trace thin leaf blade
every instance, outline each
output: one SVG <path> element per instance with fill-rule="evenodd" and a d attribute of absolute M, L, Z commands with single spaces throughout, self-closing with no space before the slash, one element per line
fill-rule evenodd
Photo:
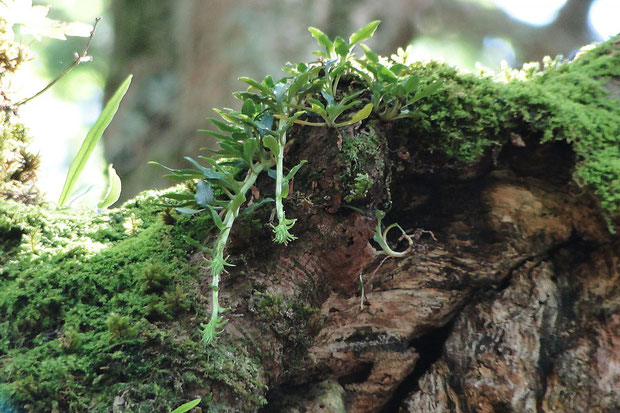
<path fill-rule="evenodd" d="M 129 75 L 116 91 L 112 97 L 105 106 L 99 117 L 87 134 L 77 154 L 72 163 L 67 175 L 58 203 L 60 207 L 64 206 L 72 191 L 77 181 L 96 145 L 106 129 L 112 120 L 118 109 L 121 101 L 129 88 L 133 75 Z"/>
<path fill-rule="evenodd" d="M 172 413 L 185 413 L 195 407 L 200 403 L 202 399 L 199 398 L 184 404 L 180 406 L 171 412 Z"/>

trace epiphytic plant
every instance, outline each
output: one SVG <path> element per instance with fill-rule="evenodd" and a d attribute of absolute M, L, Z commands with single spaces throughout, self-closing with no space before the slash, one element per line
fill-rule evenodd
<path fill-rule="evenodd" d="M 168 177 L 178 181 L 193 181 L 193 193 L 167 194 L 168 204 L 183 214 L 209 213 L 218 233 L 212 248 L 205 247 L 192 240 L 188 241 L 209 253 L 208 264 L 212 278 L 212 312 L 208 323 L 203 324 L 202 339 L 207 344 L 212 343 L 226 322 L 222 315 L 226 310 L 218 302 L 219 281 L 229 263 L 225 250 L 232 226 L 239 215 L 266 203 L 274 202 L 278 224 L 273 225 L 275 243 L 285 244 L 297 238 L 290 232 L 296 220 L 285 217 L 284 202 L 289 195 L 291 180 L 306 161 L 302 161 L 285 172 L 285 150 L 288 134 L 293 124 L 315 126 L 340 127 L 363 121 L 371 115 L 373 109 L 388 120 L 406 116 L 404 108 L 434 91 L 438 87 L 434 84 L 411 96 L 417 90 L 419 79 L 406 68 L 383 66 L 371 51 L 364 45 L 365 59 L 354 60 L 353 49 L 357 44 L 372 37 L 380 22 L 374 21 L 350 36 L 349 41 L 337 36 L 333 41 L 316 27 L 309 30 L 325 51 L 314 52 L 320 59 L 311 63 L 288 64 L 283 70 L 288 75 L 275 82 L 269 75 L 260 81 L 244 77 L 239 79 L 248 85 L 248 90 L 233 93 L 242 103 L 240 110 L 226 109 L 216 111 L 222 119 L 210 119 L 217 129 L 202 131 L 217 139 L 220 148 L 209 156 L 199 156 L 208 166 L 186 156 L 194 168 L 174 169 L 152 162 L 169 170 Z M 275 179 L 274 198 L 254 199 L 247 203 L 249 193 L 263 171 Z M 382 230 L 379 212 L 376 240 L 388 255 L 397 257 L 401 254 L 390 249 L 386 240 L 387 234 L 396 224 Z M 324 122 L 316 122 L 311 118 L 318 115 Z M 338 120 L 342 116 L 347 116 L 346 120 Z M 367 83 L 371 94 L 365 87 Z"/>

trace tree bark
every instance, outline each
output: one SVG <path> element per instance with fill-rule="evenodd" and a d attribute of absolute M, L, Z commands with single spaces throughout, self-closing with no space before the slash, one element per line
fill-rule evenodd
<path fill-rule="evenodd" d="M 338 129 L 294 127 L 286 156 L 288 165 L 309 161 L 297 174 L 287 205 L 287 216 L 298 218 L 293 232 L 299 239 L 285 247 L 270 243 L 269 210 L 263 209 L 235 224 L 227 251 L 232 266 L 219 288 L 229 321 L 202 371 L 199 346 L 191 344 L 211 294 L 209 271 L 200 265 L 209 254 L 198 249 L 174 277 L 195 271 L 184 293 L 195 299 L 195 306 L 171 320 L 150 311 L 145 318 L 162 330 L 159 337 L 138 323 L 144 343 L 130 341 L 92 350 L 110 353 L 110 365 L 96 371 L 103 377 L 80 391 L 107 394 L 109 404 L 97 400 L 93 411 L 107 411 L 115 394 L 116 411 L 164 409 L 155 395 L 133 385 L 121 394 L 117 382 L 146 383 L 150 377 L 113 372 L 119 356 L 144 347 L 145 360 L 160 360 L 176 346 L 163 338 L 172 331 L 176 340 L 189 340 L 188 351 L 169 364 L 157 365 L 178 382 L 165 382 L 185 399 L 212 393 L 215 411 L 334 412 L 613 412 L 620 408 L 620 240 L 608 228 L 619 223 L 616 215 L 605 214 L 592 191 L 577 186 L 572 174 L 584 160 L 561 136 L 544 144 L 531 112 L 546 113 L 538 95 L 521 103 L 522 117 L 498 126 L 499 141 L 471 163 L 459 162 L 428 140 L 452 131 L 435 129 L 437 120 L 429 114 L 430 133 L 421 137 L 417 123 L 371 121 Z M 167 251 L 179 251 L 180 262 L 191 248 L 182 238 L 206 218 L 184 218 L 159 206 L 153 195 L 144 195 L 104 217 L 92 217 L 92 224 L 76 224 L 69 234 L 60 230 L 58 237 L 94 237 L 107 240 L 109 250 L 90 254 L 71 252 L 72 266 L 66 264 L 65 250 L 50 253 L 63 277 L 100 258 L 113 270 L 107 282 L 127 281 L 108 297 L 119 313 L 128 302 L 115 297 L 142 284 L 132 278 L 137 270 L 145 273 L 147 293 L 166 284 L 142 268 Z M 0 272 L 15 289 L 24 288 L 10 261 L 33 258 L 22 251 L 40 248 L 27 237 L 32 219 L 16 213 L 10 201 L 1 201 L 7 217 L 0 227 L 4 271 Z M 375 209 L 390 210 L 385 222 L 398 222 L 415 242 L 406 257 L 387 259 L 371 241 L 377 225 Z M 465 89 L 447 89 L 430 107 L 434 108 L 456 99 L 464 112 L 489 114 L 483 105 L 500 100 L 486 82 L 480 89 L 467 89 L 468 77 L 456 75 L 445 82 Z M 601 46 L 610 60 L 592 70 L 610 70 L 607 84 L 611 96 L 599 96 L 599 107 L 609 109 L 597 118 L 603 126 L 618 118 L 615 103 L 620 39 Z M 14 294 L 0 303 L 11 310 L 0 321 L 12 323 L 43 305 Z M 372 185 L 354 199 L 355 209 L 345 208 L 352 172 L 362 165 Z M 67 333 L 54 333 L 30 320 L 28 326 L 42 333 L 35 338 L 22 337 L 24 349 L 46 339 L 67 343 Z M 131 335 L 132 326 L 108 321 L 110 339 Z M 148 237 L 162 237 L 151 254 L 130 255 Z M 14 392 L 19 401 L 37 395 L 33 383 Z M 93 283 L 93 295 L 106 288 L 95 273 L 80 282 Z M 256 187 L 266 197 L 273 180 L 262 176 Z M 467 100 L 466 93 L 490 93 L 490 99 Z M 114 233 L 124 218 L 130 227 L 128 235 Z M 2 363 L 4 371 L 20 371 L 7 356 Z M 46 314 L 62 326 L 62 314 L 56 316 L 51 302 Z M 390 236 L 392 247 L 403 250 L 407 243 Z M 7 326 L 0 340 L 15 340 Z M 60 406 L 68 408 L 71 394 L 64 394 Z M 71 289 L 53 291 L 68 300 Z M 576 119 L 570 131 L 579 130 L 584 119 Z M 576 105 L 583 96 L 563 96 Z M 123 250 L 113 250 L 115 243 L 127 242 Z M 142 214 L 143 225 L 130 217 Z M 467 121 L 455 121 L 468 131 Z M 556 75 L 565 76 L 572 64 Z"/>

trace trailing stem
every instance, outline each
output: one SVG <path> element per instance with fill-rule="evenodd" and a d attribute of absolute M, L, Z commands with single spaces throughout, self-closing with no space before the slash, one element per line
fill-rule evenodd
<path fill-rule="evenodd" d="M 209 266 L 212 277 L 211 287 L 212 291 L 212 311 L 210 321 L 206 324 L 200 324 L 203 329 L 203 335 L 202 339 L 205 344 L 211 344 L 219 333 L 219 330 L 226 322 L 220 314 L 228 310 L 219 306 L 219 282 L 221 274 L 225 271 L 225 266 L 231 266 L 226 261 L 224 255 L 224 251 L 232 227 L 235 220 L 239 214 L 240 208 L 246 199 L 245 195 L 250 189 L 255 182 L 260 173 L 265 169 L 265 165 L 259 163 L 248 170 L 248 173 L 239 191 L 233 197 L 225 215 L 220 232 L 216 240 L 212 257 L 209 261 Z"/>
<path fill-rule="evenodd" d="M 280 135 L 278 138 L 278 144 L 279 148 L 276 159 L 276 183 L 275 194 L 276 212 L 278 221 L 278 225 L 274 227 L 274 241 L 281 244 L 285 244 L 297 238 L 289 232 L 296 220 L 286 218 L 283 206 L 283 199 L 288 196 L 289 186 L 288 181 L 284 178 L 283 171 L 284 149 L 286 142 L 286 121 L 280 119 L 279 126 Z"/>

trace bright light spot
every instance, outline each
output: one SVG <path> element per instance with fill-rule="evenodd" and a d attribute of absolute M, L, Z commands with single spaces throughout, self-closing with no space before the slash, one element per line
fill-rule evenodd
<path fill-rule="evenodd" d="M 413 52 L 412 56 L 417 60 L 422 61 L 428 61 L 432 60 L 440 62 L 444 62 L 451 66 L 455 66 L 464 71 L 474 71 L 476 59 L 468 48 L 466 44 L 456 39 L 439 39 L 428 37 L 421 37 L 412 42 L 411 47 Z"/>
<path fill-rule="evenodd" d="M 605 40 L 615 35 L 620 33 L 620 1 L 616 0 L 597 0 L 592 5 L 590 9 L 588 19 L 591 26 L 603 40 Z"/>
<path fill-rule="evenodd" d="M 41 155 L 41 168 L 37 178 L 37 185 L 42 191 L 48 201 L 57 202 L 70 164 L 88 131 L 89 125 L 85 124 L 85 117 L 91 117 L 91 113 L 85 113 L 85 109 L 92 109 L 88 102 L 81 107 L 78 102 L 69 102 L 58 98 L 52 93 L 46 93 L 33 100 L 20 109 L 21 120 L 27 125 L 33 139 L 30 146 L 30 150 Z M 83 171 L 76 189 L 82 184 L 94 184 L 95 186 L 89 195 L 93 198 L 92 205 L 96 204 L 106 184 L 103 175 L 106 166 L 103 160 L 102 148 L 99 144 Z"/>
<path fill-rule="evenodd" d="M 565 4 L 566 0 L 495 0 L 496 5 L 503 10 L 513 18 L 535 26 L 544 26 L 554 21 L 559 11 Z M 609 0 L 617 2 L 619 0 Z"/>
<path fill-rule="evenodd" d="M 515 52 L 510 41 L 501 38 L 491 37 L 485 37 L 483 40 L 483 47 L 481 59 L 481 63 L 485 66 L 495 69 L 499 69 L 499 62 L 504 61 L 510 66 L 515 66 Z"/>

